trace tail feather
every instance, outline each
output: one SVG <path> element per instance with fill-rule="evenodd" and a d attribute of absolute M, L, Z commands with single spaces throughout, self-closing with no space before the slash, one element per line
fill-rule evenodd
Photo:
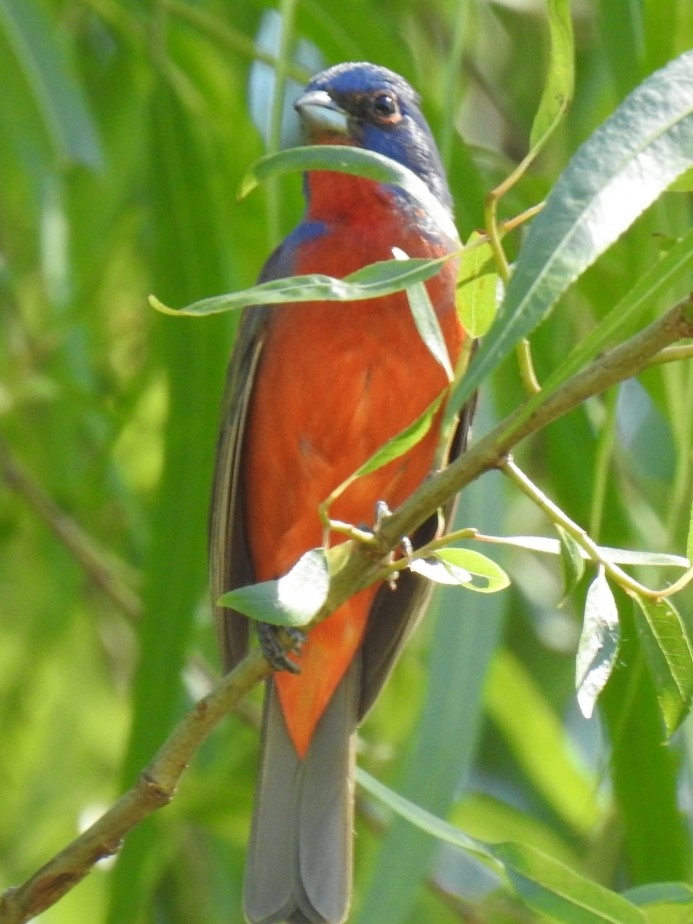
<path fill-rule="evenodd" d="M 263 725 L 262 755 L 244 885 L 244 911 L 249 924 L 339 924 L 346 919 L 351 889 L 353 806 L 353 736 L 357 719 L 360 665 L 358 656 L 338 686 L 317 726 L 309 749 L 304 759 L 299 759 L 287 733 L 275 689 L 271 681 L 267 687 Z"/>

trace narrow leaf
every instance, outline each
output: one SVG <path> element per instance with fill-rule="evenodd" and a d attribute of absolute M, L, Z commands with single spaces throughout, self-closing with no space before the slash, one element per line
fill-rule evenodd
<path fill-rule="evenodd" d="M 413 319 L 418 332 L 426 347 L 445 372 L 449 382 L 453 381 L 454 376 L 445 339 L 436 314 L 426 288 L 421 281 L 408 286 L 406 292 Z M 408 260 L 407 255 L 398 248 L 393 248 L 393 254 L 398 261 Z"/>
<path fill-rule="evenodd" d="M 490 329 L 496 314 L 499 288 L 498 277 L 492 250 L 488 243 L 471 246 L 483 236 L 478 232 L 473 232 L 463 250 L 458 271 L 456 300 L 458 314 L 463 327 L 470 337 L 475 339 L 483 336 Z"/>
<path fill-rule="evenodd" d="M 590 586 L 587 593 L 583 625 L 576 661 L 576 686 L 578 702 L 583 715 L 588 718 L 592 715 L 597 699 L 610 677 L 618 652 L 620 637 L 617 607 L 612 593 L 602 568 Z"/>
<path fill-rule="evenodd" d="M 423 439 L 429 431 L 442 400 L 441 395 L 411 424 L 384 444 L 357 470 L 349 481 L 377 470 L 405 453 Z"/>
<path fill-rule="evenodd" d="M 670 184 L 693 163 L 693 51 L 685 53 L 638 85 L 606 122 L 578 149 L 549 196 L 545 207 L 535 220 L 524 243 L 507 290 L 503 311 L 490 331 L 468 371 L 456 389 L 450 412 L 462 406 L 483 380 L 532 331 L 566 290 L 635 220 Z"/>
<path fill-rule="evenodd" d="M 693 192 L 693 168 L 687 170 L 676 179 L 669 187 L 669 191 L 676 192 Z"/>
<path fill-rule="evenodd" d="M 550 32 L 550 49 L 549 68 L 541 100 L 530 132 L 530 150 L 537 151 L 543 146 L 559 123 L 573 96 L 574 88 L 574 47 L 571 14 L 569 0 L 548 0 L 548 20 Z"/>
<path fill-rule="evenodd" d="M 623 897 L 581 876 L 556 860 L 527 845 L 510 843 L 490 844 L 470 837 L 449 823 L 439 818 L 385 786 L 358 766 L 355 776 L 359 785 L 402 817 L 442 842 L 458 847 L 480 857 L 493 860 L 502 865 L 519 894 L 529 906 L 549 916 L 552 920 L 574 924 L 646 924 L 642 912 Z"/>
<path fill-rule="evenodd" d="M 598 546 L 599 553 L 607 561 L 614 564 L 637 565 L 643 565 L 659 567 L 668 567 L 689 568 L 688 558 L 674 554 L 613 548 L 604 546 Z M 515 536 L 497 537 L 483 536 L 483 541 L 516 547 L 547 554 L 560 555 L 562 552 L 560 540 L 547 537 L 531 536 Z M 591 560 L 590 553 L 579 547 L 582 559 Z"/>
<path fill-rule="evenodd" d="M 689 712 L 693 690 L 693 649 L 682 618 L 669 598 L 664 598 L 657 602 L 635 595 L 638 606 L 635 610 L 635 620 L 656 689 L 657 698 L 669 737 L 676 730 Z"/>
<path fill-rule="evenodd" d="M 460 239 L 449 211 L 439 202 L 423 180 L 407 167 L 385 156 L 366 149 L 343 145 L 316 145 L 292 148 L 262 157 L 252 165 L 241 182 L 237 198 L 244 198 L 262 182 L 279 175 L 299 171 L 324 170 L 356 175 L 379 182 L 397 186 L 418 202 L 424 212 L 453 242 Z"/>
<path fill-rule="evenodd" d="M 323 549 L 313 549 L 303 555 L 292 569 L 279 579 L 239 588 L 226 593 L 219 599 L 218 603 L 238 611 L 255 620 L 288 627 L 302 627 L 311 622 L 325 603 L 329 586 L 329 575 L 326 557 Z"/>
<path fill-rule="evenodd" d="M 693 505 L 691 508 L 688 531 L 686 546 L 686 554 L 690 565 L 693 565 Z"/>
<path fill-rule="evenodd" d="M 432 277 L 450 257 L 446 256 L 433 260 L 419 258 L 402 261 L 383 261 L 369 265 L 341 279 L 319 274 L 306 275 L 272 280 L 238 292 L 203 299 L 179 310 L 168 307 L 153 295 L 148 298 L 153 308 L 165 314 L 177 316 L 203 316 L 242 309 L 254 305 L 266 305 L 312 301 L 347 301 L 376 298 L 396 292 Z"/>
<path fill-rule="evenodd" d="M 468 836 L 451 824 L 441 819 L 387 787 L 365 771 L 359 765 L 356 769 L 356 778 L 358 785 L 385 804 L 399 815 L 442 842 L 448 843 L 483 857 L 491 856 L 485 844 Z"/>
<path fill-rule="evenodd" d="M 622 896 L 584 878 L 560 862 L 525 844 L 502 843 L 490 846 L 492 855 L 504 865 L 507 874 L 518 893 L 531 908 L 555 921 L 571 924 L 645 924 L 645 919 L 641 911 Z"/>

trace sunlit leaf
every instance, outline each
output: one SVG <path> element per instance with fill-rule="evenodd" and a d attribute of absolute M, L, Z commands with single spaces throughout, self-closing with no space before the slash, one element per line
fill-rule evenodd
<path fill-rule="evenodd" d="M 647 78 L 624 101 L 610 118 L 580 147 L 553 188 L 541 213 L 534 221 L 521 250 L 507 290 L 503 309 L 462 381 L 458 384 L 451 408 L 460 408 L 483 380 L 546 315 L 563 293 L 693 161 L 693 83 L 690 78 L 693 52 L 687 52 Z"/>
<path fill-rule="evenodd" d="M 459 266 L 456 297 L 458 314 L 463 327 L 471 338 L 481 338 L 490 328 L 496 315 L 498 299 L 498 276 L 492 250 L 488 243 L 482 244 L 475 243 L 483 236 L 478 232 L 473 232 L 463 250 Z"/>
<path fill-rule="evenodd" d="M 693 649 L 684 623 L 674 605 L 668 597 L 655 602 L 638 595 L 634 595 L 638 605 L 635 609 L 635 620 L 653 678 L 660 707 L 668 735 L 672 735 L 689 712 L 693 690 Z"/>
<path fill-rule="evenodd" d="M 315 145 L 288 149 L 262 157 L 251 166 L 241 183 L 238 194 L 239 198 L 245 197 L 261 183 L 275 176 L 299 171 L 322 170 L 333 171 L 360 176 L 382 183 L 394 185 L 403 190 L 421 206 L 425 214 L 453 241 L 459 240 L 451 215 L 437 199 L 423 180 L 407 167 L 375 151 L 344 145 Z"/>
<path fill-rule="evenodd" d="M 283 626 L 302 627 L 311 622 L 326 601 L 329 585 L 329 575 L 327 561 L 323 549 L 313 549 L 303 555 L 290 571 L 279 579 L 239 588 L 224 594 L 218 603 L 236 610 L 255 620 Z"/>
<path fill-rule="evenodd" d="M 551 0 L 547 3 L 550 34 L 550 48 L 549 67 L 539 107 L 534 119 L 530 135 L 530 149 L 541 148 L 548 139 L 564 114 L 573 96 L 574 90 L 574 50 L 571 12 L 569 0 Z"/>
<path fill-rule="evenodd" d="M 453 381 L 454 375 L 445 339 L 436 314 L 426 288 L 421 281 L 408 286 L 406 292 L 413 319 L 418 332 L 423 342 L 435 360 L 441 365 L 449 381 Z M 401 261 L 408 259 L 407 255 L 398 248 L 393 248 L 393 254 L 396 260 Z"/>
<path fill-rule="evenodd" d="M 200 300 L 180 310 L 173 309 L 165 305 L 153 295 L 149 297 L 150 305 L 160 312 L 175 316 L 205 316 L 228 311 L 235 311 L 254 305 L 268 305 L 312 301 L 348 301 L 381 297 L 414 285 L 435 275 L 449 257 L 432 260 L 418 258 L 404 261 L 384 261 L 369 265 L 341 279 L 315 274 L 278 279 L 256 285 L 248 289 Z"/>
<path fill-rule="evenodd" d="M 420 575 L 435 583 L 451 585 L 467 585 L 471 583 L 473 577 L 469 571 L 444 562 L 435 556 L 414 559 L 409 566 L 411 571 Z"/>
<path fill-rule="evenodd" d="M 692 505 L 690 513 L 689 523 L 686 546 L 686 553 L 689 563 L 693 564 L 693 507 Z"/>
<path fill-rule="evenodd" d="M 442 395 L 429 405 L 421 415 L 408 426 L 378 449 L 354 474 L 353 478 L 358 478 L 377 470 L 405 453 L 423 439 L 429 431 L 442 400 Z"/>
<path fill-rule="evenodd" d="M 583 714 L 587 719 L 591 716 L 598 698 L 610 676 L 617 657 L 620 639 L 618 614 L 613 594 L 601 567 L 596 578 L 589 587 L 586 598 L 583 625 L 576 660 L 576 687 L 578 703 Z"/>
<path fill-rule="evenodd" d="M 682 556 L 668 553 L 613 548 L 605 546 L 598 546 L 599 553 L 607 561 L 613 564 L 638 565 L 645 565 L 655 567 L 667 567 L 688 568 L 688 560 Z M 521 548 L 532 551 L 555 555 L 560 555 L 562 551 L 560 540 L 547 537 L 530 535 L 528 536 L 514 536 L 484 537 L 484 541 Z M 579 547 L 582 558 L 586 560 L 591 560 L 590 552 Z"/>
<path fill-rule="evenodd" d="M 505 589 L 510 585 L 510 581 L 504 570 L 495 562 L 482 554 L 471 549 L 449 547 L 437 550 L 434 554 L 449 570 L 452 575 L 470 573 L 472 581 L 460 581 L 469 589 L 484 593 L 492 593 Z"/>

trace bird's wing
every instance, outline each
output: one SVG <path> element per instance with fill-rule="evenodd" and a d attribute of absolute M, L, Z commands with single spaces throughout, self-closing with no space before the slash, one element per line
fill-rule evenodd
<path fill-rule="evenodd" d="M 224 592 L 255 582 L 243 519 L 243 499 L 240 492 L 241 461 L 243 437 L 254 377 L 263 345 L 267 309 L 259 307 L 248 310 L 241 323 L 227 375 L 217 447 L 209 521 L 209 543 L 210 583 L 218 638 L 225 670 L 231 670 L 247 653 L 249 626 L 247 618 L 228 608 L 219 606 L 215 603 Z"/>
<path fill-rule="evenodd" d="M 209 519 L 209 547 L 210 583 L 218 639 L 225 671 L 231 670 L 248 651 L 249 625 L 248 618 L 231 609 L 215 604 L 222 594 L 236 588 L 255 583 L 255 577 L 244 522 L 244 500 L 241 479 L 243 443 L 248 411 L 258 364 L 264 344 L 270 309 L 262 305 L 246 309 L 241 322 L 228 369 L 222 407 Z M 285 240 L 269 257 L 259 277 L 260 283 L 292 274 L 290 248 Z"/>

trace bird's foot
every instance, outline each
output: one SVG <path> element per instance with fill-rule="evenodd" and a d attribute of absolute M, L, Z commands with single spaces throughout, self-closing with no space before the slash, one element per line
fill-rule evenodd
<path fill-rule="evenodd" d="M 300 667 L 287 656 L 291 653 L 299 655 L 306 638 L 305 633 L 294 627 L 277 626 L 267 623 L 258 623 L 257 629 L 260 647 L 264 656 L 274 671 L 285 671 L 295 674 L 300 674 Z"/>
<path fill-rule="evenodd" d="M 378 500 L 375 506 L 375 520 L 373 530 L 374 536 L 378 536 L 384 523 L 392 514 L 388 504 L 382 500 Z M 412 544 L 408 537 L 404 536 L 400 541 L 403 556 L 409 561 L 412 554 Z M 388 587 L 393 591 L 397 588 L 398 571 L 393 570 L 387 580 Z M 388 562 L 393 563 L 397 556 L 395 549 L 388 554 Z"/>

